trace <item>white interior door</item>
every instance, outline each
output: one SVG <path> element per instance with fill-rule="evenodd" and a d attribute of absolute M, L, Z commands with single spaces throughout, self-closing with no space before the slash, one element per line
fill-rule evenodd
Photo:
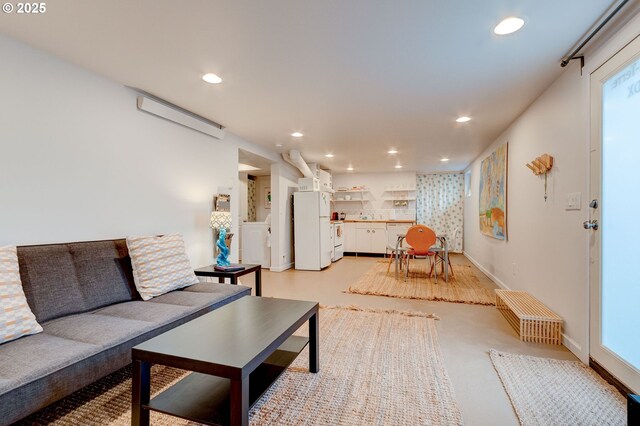
<path fill-rule="evenodd" d="M 590 356 L 633 391 L 640 393 L 640 267 L 640 229 L 638 218 L 640 211 L 640 180 L 637 175 L 640 156 L 640 39 L 639 37 L 591 74 L 591 189 L 593 201 L 590 210 L 590 221 L 584 223 L 590 234 L 590 274 L 591 296 L 590 319 Z"/>

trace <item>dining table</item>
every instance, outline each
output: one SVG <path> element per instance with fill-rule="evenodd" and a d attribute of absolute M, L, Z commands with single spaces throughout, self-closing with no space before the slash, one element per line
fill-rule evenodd
<path fill-rule="evenodd" d="M 440 255 L 444 266 L 444 270 L 445 282 L 448 282 L 448 261 L 449 251 L 447 239 L 447 234 L 441 234 L 436 236 L 437 240 L 440 242 L 440 246 L 435 246 L 430 249 L 438 254 L 435 255 Z M 400 254 L 406 252 L 408 248 L 401 246 L 407 234 L 398 234 L 395 250 L 395 278 L 398 278 L 400 267 Z M 437 268 L 434 267 L 434 271 L 437 279 Z"/>

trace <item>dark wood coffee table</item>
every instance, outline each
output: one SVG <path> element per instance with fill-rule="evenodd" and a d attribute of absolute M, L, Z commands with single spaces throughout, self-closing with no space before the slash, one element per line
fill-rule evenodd
<path fill-rule="evenodd" d="M 246 296 L 149 340 L 133 348 L 132 425 L 148 425 L 150 411 L 157 411 L 209 425 L 248 425 L 248 415 L 249 409 L 293 361 L 309 342 L 309 369 L 313 374 L 319 371 L 318 303 L 314 302 Z M 154 398 L 150 399 L 151 364 L 159 364 L 191 371 L 192 373 Z M 309 338 L 291 335 L 307 321 L 309 325 Z"/>
<path fill-rule="evenodd" d="M 219 283 L 225 283 L 225 278 L 229 278 L 231 284 L 238 284 L 238 277 L 251 273 L 255 273 L 255 287 L 257 296 L 261 296 L 261 265 L 253 264 L 238 264 L 246 268 L 244 270 L 227 272 L 215 270 L 213 265 L 211 265 L 199 268 L 194 271 L 196 276 L 217 277 Z"/>

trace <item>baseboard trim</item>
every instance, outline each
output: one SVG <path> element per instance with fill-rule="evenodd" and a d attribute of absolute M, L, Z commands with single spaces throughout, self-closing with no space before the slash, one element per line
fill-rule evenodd
<path fill-rule="evenodd" d="M 564 333 L 560 333 L 562 334 L 562 344 L 566 347 L 579 358 L 584 362 L 584 358 L 581 358 L 582 351 L 582 347 L 574 340 Z"/>
<path fill-rule="evenodd" d="M 473 264 L 481 271 L 486 275 L 496 284 L 503 289 L 508 290 L 512 290 L 508 286 L 489 271 L 476 260 L 465 251 L 463 251 L 463 255 Z"/>
<path fill-rule="evenodd" d="M 606 381 L 613 386 L 622 394 L 626 397 L 626 396 L 630 394 L 634 394 L 634 392 L 621 382 L 596 361 L 593 358 L 589 357 L 589 366 L 597 373 Z"/>
<path fill-rule="evenodd" d="M 574 354 L 582 361 L 586 363 L 584 358 L 585 354 L 583 354 L 582 347 L 574 340 L 570 337 L 564 333 L 562 333 L 562 344 Z M 475 259 L 466 252 L 463 252 L 463 255 L 472 263 L 486 275 L 496 284 L 502 288 L 506 290 L 511 290 L 509 287 L 490 272 L 484 267 Z"/>
<path fill-rule="evenodd" d="M 272 272 L 282 272 L 289 269 L 293 268 L 293 262 L 286 264 L 276 267 L 271 267 L 268 269 Z"/>
<path fill-rule="evenodd" d="M 386 253 L 370 253 L 350 252 L 344 252 L 344 256 L 363 257 L 386 257 Z"/>

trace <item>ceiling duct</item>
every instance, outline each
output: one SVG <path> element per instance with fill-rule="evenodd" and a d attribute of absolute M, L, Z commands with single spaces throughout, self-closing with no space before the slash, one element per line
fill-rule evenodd
<path fill-rule="evenodd" d="M 144 93 L 137 97 L 137 108 L 140 110 L 170 121 L 221 140 L 225 137 L 225 131 L 221 125 L 191 112 L 175 105 Z"/>
<path fill-rule="evenodd" d="M 316 177 L 311 170 L 307 164 L 301 156 L 299 151 L 295 150 L 291 150 L 283 153 L 282 156 L 284 160 L 300 170 L 304 177 Z"/>

